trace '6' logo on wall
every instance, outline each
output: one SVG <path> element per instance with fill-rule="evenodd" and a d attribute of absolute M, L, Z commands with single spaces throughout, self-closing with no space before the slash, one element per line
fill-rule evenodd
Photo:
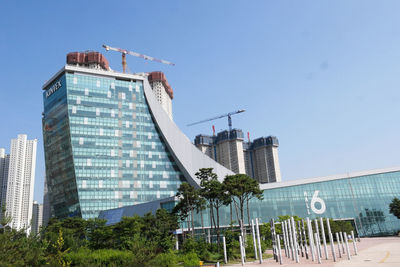
<path fill-rule="evenodd" d="M 304 194 L 307 211 L 308 214 L 312 214 L 310 212 L 310 208 L 316 214 L 323 214 L 326 210 L 326 206 L 324 200 L 319 197 L 318 198 L 319 191 L 317 190 L 315 190 L 312 197 L 311 201 L 309 204 L 308 196 L 306 191 L 304 191 Z M 319 205 L 316 205 L 316 203 L 319 203 Z"/>

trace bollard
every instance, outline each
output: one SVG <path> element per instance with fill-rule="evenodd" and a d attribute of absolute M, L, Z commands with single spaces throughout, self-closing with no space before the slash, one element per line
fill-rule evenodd
<path fill-rule="evenodd" d="M 358 255 L 358 252 L 355 238 L 354 233 L 354 231 L 351 231 L 352 241 L 353 241 L 354 253 L 356 255 Z"/>
<path fill-rule="evenodd" d="M 308 231 L 309 241 L 310 250 L 312 258 L 312 261 L 315 261 L 315 254 L 313 238 L 313 232 L 311 222 L 309 218 L 307 217 L 306 219 Z"/>
<path fill-rule="evenodd" d="M 227 262 L 227 257 L 226 244 L 226 240 L 224 235 L 223 238 L 223 243 L 224 257 L 224 261 L 226 265 L 228 261 Z"/>
<path fill-rule="evenodd" d="M 326 261 L 327 260 L 329 259 L 327 246 L 326 241 L 324 226 L 323 222 L 323 218 L 321 216 L 320 220 L 321 230 L 322 239 L 324 244 L 324 249 Z"/>
<path fill-rule="evenodd" d="M 211 244 L 211 239 L 210 228 L 208 228 L 208 243 Z"/>
<path fill-rule="evenodd" d="M 340 242 L 339 235 L 340 234 L 336 233 L 336 236 L 338 248 L 339 257 L 342 258 L 341 247 Z"/>
<path fill-rule="evenodd" d="M 298 246 L 296 235 L 296 229 L 294 219 L 295 218 L 291 217 L 291 221 L 293 230 L 293 242 L 295 255 L 296 263 L 299 263 Z"/>
<path fill-rule="evenodd" d="M 263 261 L 262 254 L 263 256 L 262 252 L 261 243 L 259 231 L 259 225 L 258 218 L 256 218 L 256 233 L 258 244 L 259 258 L 259 262 L 261 265 Z"/>
<path fill-rule="evenodd" d="M 329 234 L 329 238 L 331 246 L 331 250 L 334 263 L 335 261 L 336 263 L 336 259 L 335 246 L 334 245 L 333 236 L 331 232 Z"/>
<path fill-rule="evenodd" d="M 345 244 L 346 246 L 346 251 L 348 260 L 349 260 L 351 259 L 349 246 L 348 243 L 347 233 L 344 233 Z"/>
<path fill-rule="evenodd" d="M 339 232 L 339 234 L 341 242 L 342 249 L 342 253 L 345 254 L 345 248 L 343 234 L 342 232 Z"/>
<path fill-rule="evenodd" d="M 277 244 L 278 254 L 280 265 L 282 265 L 282 259 L 281 250 L 280 237 L 281 236 L 277 235 Z"/>
<path fill-rule="evenodd" d="M 220 266 L 218 261 L 216 264 L 216 267 L 219 267 Z"/>
<path fill-rule="evenodd" d="M 242 236 L 239 236 L 240 251 L 241 255 L 241 260 L 242 266 L 244 265 L 244 261 L 243 248 Z"/>
<path fill-rule="evenodd" d="M 254 225 L 254 221 L 252 218 L 251 223 L 251 227 L 253 240 L 254 252 L 255 257 L 256 261 L 258 259 L 257 250 L 256 240 L 255 233 Z"/>
<path fill-rule="evenodd" d="M 321 255 L 319 250 L 317 249 L 316 248 L 317 255 L 318 263 L 321 264 Z M 314 233 L 314 237 L 317 242 L 318 239 L 319 238 L 317 233 Z"/>

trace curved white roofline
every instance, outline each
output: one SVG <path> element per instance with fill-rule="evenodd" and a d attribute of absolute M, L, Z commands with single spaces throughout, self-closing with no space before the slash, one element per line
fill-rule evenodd
<path fill-rule="evenodd" d="M 221 165 L 200 151 L 169 117 L 162 107 L 157 101 L 149 83 L 147 79 L 143 79 L 144 87 L 144 91 L 150 110 L 164 140 L 170 152 L 174 158 L 179 168 L 182 172 L 189 183 L 194 186 L 199 186 L 200 180 L 195 177 L 195 173 L 201 168 L 213 168 L 213 171 L 217 174 L 220 181 L 224 179 L 226 175 L 235 175 L 232 171 Z"/>

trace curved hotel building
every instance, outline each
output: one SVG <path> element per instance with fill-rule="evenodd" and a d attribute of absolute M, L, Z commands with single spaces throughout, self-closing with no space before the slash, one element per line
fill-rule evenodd
<path fill-rule="evenodd" d="M 104 56 L 96 52 L 68 53 L 67 64 L 43 85 L 43 131 L 46 166 L 46 180 L 52 216 L 62 218 L 70 216 L 80 216 L 84 218 L 94 218 L 99 216 L 113 222 L 119 221 L 122 217 L 154 210 L 159 207 L 172 208 L 177 189 L 184 180 L 195 186 L 200 185 L 194 174 L 201 168 L 213 168 L 220 179 L 234 173 L 203 153 L 183 134 L 172 120 L 172 90 L 162 73 L 127 74 L 111 71 Z M 388 206 L 393 197 L 400 197 L 400 168 L 388 169 L 301 180 L 262 184 L 264 199 L 250 201 L 250 216 L 265 221 L 280 215 L 295 215 L 312 218 L 323 217 L 354 220 L 360 235 L 373 235 L 390 234 L 400 230 L 400 221 L 389 213 Z M 229 225 L 230 215 L 228 206 L 221 214 L 221 224 Z M 208 220 L 206 211 L 203 215 L 206 225 Z"/>

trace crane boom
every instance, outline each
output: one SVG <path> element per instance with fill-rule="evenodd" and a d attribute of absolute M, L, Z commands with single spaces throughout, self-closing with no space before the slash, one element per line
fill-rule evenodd
<path fill-rule="evenodd" d="M 228 124 L 230 132 L 232 129 L 232 125 L 231 116 L 240 113 L 245 112 L 245 110 L 243 109 L 241 110 L 233 111 L 228 113 L 211 118 L 203 120 L 193 123 L 186 125 L 189 126 L 195 125 L 209 121 L 215 120 L 218 119 L 225 117 L 228 117 Z"/>
<path fill-rule="evenodd" d="M 127 54 L 147 60 L 153 61 L 168 65 L 175 66 L 175 64 L 171 62 L 165 60 L 159 59 L 149 56 L 132 51 L 127 50 L 119 48 L 112 47 L 107 45 L 103 44 L 103 47 L 108 51 L 110 50 L 122 53 L 122 59 L 123 71 L 125 74 L 126 64 L 126 58 L 125 60 L 126 54 Z"/>

